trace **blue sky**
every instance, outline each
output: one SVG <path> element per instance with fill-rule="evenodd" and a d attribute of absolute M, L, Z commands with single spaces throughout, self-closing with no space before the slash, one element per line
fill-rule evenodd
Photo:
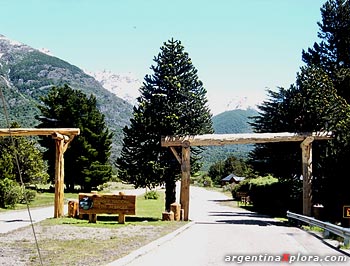
<path fill-rule="evenodd" d="M 0 0 L 0 34 L 29 45 L 35 48 L 47 48 L 56 56 L 82 68 L 92 71 L 109 70 L 119 73 L 131 72 L 142 81 L 146 74 L 153 74 L 149 69 L 163 42 L 172 38 L 181 40 L 206 88 L 210 108 L 214 114 L 225 110 L 230 99 L 247 97 L 248 103 L 257 103 L 266 98 L 266 88 L 276 90 L 278 86 L 287 87 L 295 81 L 296 74 L 302 65 L 301 54 L 302 50 L 312 46 L 317 39 L 318 28 L 317 22 L 321 20 L 320 8 L 326 0 L 219 0 L 215 1 L 183 0 L 170 1 L 162 0 Z"/>

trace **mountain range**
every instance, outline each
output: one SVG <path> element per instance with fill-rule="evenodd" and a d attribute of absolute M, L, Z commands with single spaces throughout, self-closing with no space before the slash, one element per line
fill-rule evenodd
<path fill-rule="evenodd" d="M 109 128 L 114 134 L 114 138 L 112 150 L 112 154 L 118 154 L 121 147 L 121 140 L 122 128 L 129 123 L 132 112 L 132 105 L 106 89 L 95 79 L 76 66 L 58 58 L 47 54 L 24 44 L 9 39 L 0 34 L 0 86 L 2 86 L 4 95 L 7 100 L 7 107 L 10 119 L 18 122 L 23 127 L 34 127 L 38 123 L 34 117 L 39 114 L 38 106 L 40 103 L 40 97 L 46 95 L 51 87 L 66 84 L 75 89 L 79 89 L 88 95 L 94 94 L 97 99 L 97 105 L 99 109 L 105 116 L 106 123 Z M 6 126 L 4 114 L 1 110 L 0 115 L 0 122 L 4 128 Z"/>
<path fill-rule="evenodd" d="M 117 157 L 120 153 L 123 127 L 129 124 L 132 113 L 132 108 L 136 102 L 142 82 L 130 73 L 118 74 L 106 70 L 98 72 L 90 72 L 82 69 L 54 56 L 46 49 L 39 50 L 0 35 L 0 85 L 3 89 L 4 97 L 7 101 L 6 105 L 11 121 L 16 121 L 23 127 L 35 127 L 38 123 L 35 117 L 39 112 L 40 97 L 46 95 L 51 87 L 66 84 L 75 89 L 79 89 L 88 95 L 92 94 L 96 96 L 98 109 L 105 115 L 106 124 L 114 134 L 112 150 L 112 159 Z M 213 117 L 213 125 L 216 133 L 237 133 L 250 132 L 251 129 L 247 122 L 249 117 L 258 114 L 255 109 L 248 108 L 247 110 L 226 111 Z M 242 154 L 242 148 L 240 152 L 236 148 L 218 147 L 211 149 L 204 157 L 211 161 L 219 156 L 214 153 L 220 153 L 224 156 L 229 153 Z M 0 110 L 0 127 L 6 127 L 4 112 Z M 243 150 L 243 158 L 247 151 Z M 243 104 L 235 105 L 240 108 Z M 241 103 L 236 98 L 235 102 Z"/>

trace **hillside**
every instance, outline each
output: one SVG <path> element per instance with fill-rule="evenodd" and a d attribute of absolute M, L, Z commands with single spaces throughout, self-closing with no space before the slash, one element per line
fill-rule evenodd
<path fill-rule="evenodd" d="M 18 121 L 22 127 L 34 127 L 37 123 L 34 117 L 40 113 L 37 107 L 40 102 L 40 97 L 46 95 L 51 87 L 66 84 L 75 89 L 79 89 L 88 95 L 92 94 L 96 96 L 99 110 L 105 115 L 107 125 L 114 134 L 113 153 L 113 158 L 119 153 L 122 136 L 122 128 L 129 123 L 132 111 L 132 105 L 102 87 L 102 85 L 92 77 L 88 75 L 78 67 L 56 57 L 48 55 L 26 45 L 9 39 L 0 34 L 0 78 L 0 84 L 3 89 L 4 95 L 8 104 L 7 108 L 11 121 Z M 0 111 L 0 122 L 4 128 L 5 124 L 3 111 Z"/>
<path fill-rule="evenodd" d="M 248 122 L 251 121 L 249 117 L 255 116 L 259 113 L 254 109 L 240 110 L 242 109 L 237 109 L 235 110 L 227 111 L 219 114 L 213 117 L 212 122 L 213 120 L 213 126 L 216 134 L 220 134 L 241 133 L 248 133 L 252 132 L 252 129 Z"/>
<path fill-rule="evenodd" d="M 253 131 L 251 127 L 248 122 L 252 120 L 249 118 L 258 114 L 257 110 L 253 109 L 241 110 L 240 108 L 235 110 L 227 111 L 212 117 L 214 132 L 218 134 L 249 133 Z M 254 146 L 252 145 L 225 145 L 227 146 L 217 147 L 218 146 L 207 147 L 205 151 L 202 153 L 203 159 L 202 158 L 203 165 L 202 170 L 208 170 L 210 166 L 217 161 L 224 160 L 228 157 L 233 155 L 238 158 L 247 158 L 248 154 Z"/>

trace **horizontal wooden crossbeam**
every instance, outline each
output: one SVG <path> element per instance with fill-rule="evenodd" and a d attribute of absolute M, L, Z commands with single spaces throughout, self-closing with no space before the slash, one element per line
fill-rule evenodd
<path fill-rule="evenodd" d="M 0 136 L 41 136 L 57 134 L 69 136 L 73 136 L 81 134 L 80 133 L 80 129 L 78 128 L 9 128 L 11 129 L 7 128 L 6 129 L 2 128 L 1 130 L 0 128 Z"/>
<path fill-rule="evenodd" d="M 184 136 L 163 136 L 161 140 L 161 147 L 167 147 L 182 146 L 190 144 L 190 146 L 216 146 L 236 144 L 268 143 L 275 142 L 281 142 L 302 141 L 308 137 L 312 137 L 316 140 L 323 140 L 332 139 L 332 132 L 292 133 L 288 132 L 283 132 L 281 133 L 255 133 L 233 134 L 208 134 L 204 135 Z"/>

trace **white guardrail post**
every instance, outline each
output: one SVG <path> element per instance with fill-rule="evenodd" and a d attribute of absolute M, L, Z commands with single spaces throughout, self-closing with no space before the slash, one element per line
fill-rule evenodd
<path fill-rule="evenodd" d="M 330 233 L 330 232 L 343 238 L 344 240 L 344 244 L 345 246 L 349 246 L 350 242 L 350 228 L 346 228 L 335 225 L 328 222 L 323 222 L 314 218 L 294 213 L 287 211 L 287 217 L 290 218 L 307 223 L 307 224 L 319 227 L 323 229 L 324 229 L 323 237 L 328 238 Z"/>

